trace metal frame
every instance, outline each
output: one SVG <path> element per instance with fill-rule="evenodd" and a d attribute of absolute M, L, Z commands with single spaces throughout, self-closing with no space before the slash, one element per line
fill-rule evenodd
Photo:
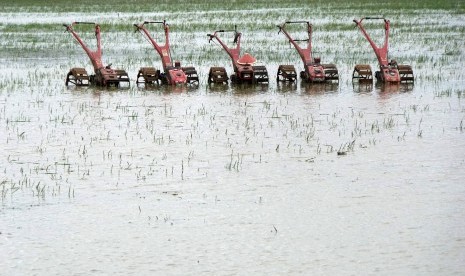
<path fill-rule="evenodd" d="M 125 70 L 111 68 L 111 64 L 104 66 L 102 60 L 101 37 L 101 30 L 98 24 L 91 22 L 73 22 L 71 25 L 63 24 L 67 32 L 70 32 L 86 53 L 90 60 L 94 68 L 95 75 L 88 75 L 84 68 L 73 68 L 68 72 L 65 83 L 67 85 L 70 83 L 79 86 L 86 86 L 92 83 L 101 86 L 119 86 L 123 82 L 130 82 L 128 75 Z M 92 50 L 87 46 L 79 35 L 74 29 L 73 27 L 79 24 L 86 24 L 93 25 L 95 29 L 96 42 L 97 50 Z"/>

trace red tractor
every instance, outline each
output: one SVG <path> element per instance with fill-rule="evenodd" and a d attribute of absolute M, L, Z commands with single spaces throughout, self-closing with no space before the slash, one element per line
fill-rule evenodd
<path fill-rule="evenodd" d="M 153 67 L 141 67 L 137 76 L 137 83 L 154 84 L 159 84 L 159 80 L 163 84 L 175 85 L 182 84 L 198 84 L 199 79 L 195 67 L 181 67 L 179 60 L 173 63 L 171 55 L 169 40 L 169 25 L 164 21 L 146 21 L 141 24 L 134 24 L 136 31 L 138 31 L 147 38 L 161 58 L 163 67 L 163 73 Z M 149 24 L 162 24 L 165 34 L 165 44 L 161 45 L 156 42 L 146 27 Z"/>
<path fill-rule="evenodd" d="M 129 83 L 129 77 L 125 70 L 117 69 L 112 69 L 111 65 L 104 66 L 102 62 L 102 53 L 101 46 L 100 27 L 98 24 L 90 22 L 74 22 L 70 25 L 64 24 L 66 31 L 70 32 L 76 40 L 82 47 L 91 61 L 94 68 L 95 75 L 89 75 L 85 69 L 86 68 L 72 68 L 67 75 L 65 83 L 67 85 L 71 83 L 77 86 L 87 86 L 90 84 L 95 84 L 101 86 L 114 86 L 119 87 L 123 81 Z M 95 34 L 97 42 L 97 50 L 93 51 L 87 46 L 73 28 L 76 24 L 87 24 L 94 25 L 95 29 Z"/>
<path fill-rule="evenodd" d="M 336 65 L 332 64 L 320 64 L 321 59 L 318 57 L 313 57 L 312 52 L 312 32 L 313 34 L 312 25 L 307 21 L 286 21 L 284 24 L 276 26 L 279 28 L 279 33 L 283 33 L 298 52 L 303 62 L 305 71 L 300 71 L 300 77 L 307 82 L 326 82 L 339 81 L 338 71 Z M 296 81 L 296 72 L 293 65 L 280 65 L 278 68 L 277 77 L 277 81 L 288 81 L 292 82 Z M 308 38 L 304 39 L 293 39 L 289 33 L 285 28 L 287 24 L 305 24 L 307 30 Z M 297 42 L 303 41 L 307 42 L 307 48 L 302 48 Z"/>
<path fill-rule="evenodd" d="M 400 65 L 394 60 L 388 60 L 388 43 L 390 27 L 390 21 L 382 17 L 365 17 L 359 20 L 353 20 L 362 33 L 368 41 L 373 49 L 378 60 L 380 70 L 375 72 L 375 76 L 378 81 L 385 83 L 413 83 L 414 79 L 412 67 L 409 65 Z M 385 34 L 384 43 L 382 47 L 377 46 L 370 37 L 362 24 L 362 20 L 383 20 L 384 24 Z M 361 64 L 355 66 L 353 73 L 353 80 L 356 79 L 360 82 L 372 82 L 373 80 L 371 66 L 369 65 L 359 65 Z"/>
<path fill-rule="evenodd" d="M 212 34 L 207 34 L 210 43 L 214 39 L 216 39 L 230 57 L 233 64 L 234 72 L 231 76 L 231 81 L 234 83 L 247 83 L 251 84 L 260 83 L 268 83 L 268 73 L 266 67 L 254 65 L 256 63 L 256 59 L 246 52 L 241 58 L 240 53 L 241 48 L 240 45 L 242 33 L 238 32 L 236 25 L 234 30 L 220 30 L 216 31 Z M 224 67 L 211 67 L 209 72 L 208 83 L 228 83 L 228 77 Z M 225 32 L 230 32 L 234 33 L 234 38 L 233 43 L 236 44 L 235 48 L 230 48 L 222 41 L 218 35 L 218 33 L 223 33 Z"/>

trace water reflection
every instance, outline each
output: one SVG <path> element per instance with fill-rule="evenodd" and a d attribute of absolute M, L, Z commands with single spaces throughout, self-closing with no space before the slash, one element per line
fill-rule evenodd
<path fill-rule="evenodd" d="M 267 93 L 269 90 L 269 84 L 267 83 L 263 83 L 259 84 L 232 84 L 231 87 L 233 93 L 239 95 L 244 95 L 252 93 L 258 93 L 262 94 L 263 93 Z"/>
<path fill-rule="evenodd" d="M 382 98 L 387 98 L 395 94 L 410 92 L 413 90 L 414 85 L 411 83 L 376 83 L 375 90 Z"/>
<path fill-rule="evenodd" d="M 199 87 L 199 85 L 165 85 L 153 84 L 151 85 L 142 85 L 144 86 L 138 85 L 137 87 L 139 91 L 151 92 L 155 92 L 164 94 L 177 93 L 184 93 L 197 91 Z"/>
<path fill-rule="evenodd" d="M 320 95 L 329 93 L 338 92 L 339 84 L 337 83 L 311 83 L 301 82 L 301 90 L 303 93 L 315 95 Z"/>
<path fill-rule="evenodd" d="M 279 93 L 283 93 L 294 92 L 296 91 L 298 86 L 297 85 L 297 81 L 295 82 L 277 82 L 277 90 Z"/>
<path fill-rule="evenodd" d="M 381 95 L 390 95 L 401 92 L 409 92 L 413 91 L 414 85 L 413 83 L 389 83 L 377 82 L 374 86 L 372 82 L 353 82 L 353 91 L 356 93 L 370 93 L 374 91 Z"/>
<path fill-rule="evenodd" d="M 130 87 L 103 87 L 92 85 L 88 86 L 66 86 L 64 89 L 70 93 L 74 96 L 87 95 L 92 95 L 93 98 L 98 99 L 100 98 L 102 94 L 106 94 L 111 95 L 114 93 L 121 93 L 126 92 L 131 90 Z"/>
<path fill-rule="evenodd" d="M 206 91 L 208 92 L 217 93 L 224 92 L 228 92 L 230 90 L 229 85 L 225 84 L 217 84 L 211 83 L 206 86 Z"/>
<path fill-rule="evenodd" d="M 373 90 L 373 83 L 371 82 L 354 82 L 352 83 L 353 87 L 353 91 L 356 93 L 371 93 Z"/>

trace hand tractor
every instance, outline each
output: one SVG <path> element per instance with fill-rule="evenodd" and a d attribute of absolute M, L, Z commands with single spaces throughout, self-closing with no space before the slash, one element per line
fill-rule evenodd
<path fill-rule="evenodd" d="M 388 56 L 388 44 L 390 25 L 390 21 L 382 17 L 365 17 L 359 20 L 353 20 L 358 28 L 359 27 L 363 34 L 370 44 L 373 49 L 378 60 L 380 71 L 375 71 L 375 76 L 378 81 L 388 83 L 413 83 L 414 79 L 412 67 L 409 65 L 400 65 L 393 59 L 389 61 Z M 373 41 L 366 31 L 362 23 L 363 20 L 383 20 L 384 22 L 385 34 L 384 43 L 382 47 L 377 46 Z M 357 78 L 359 82 L 372 82 L 373 80 L 371 66 L 369 65 L 359 65 L 361 64 L 355 66 L 353 73 L 353 80 Z"/>
<path fill-rule="evenodd" d="M 265 66 L 259 66 L 253 65 L 256 63 L 256 59 L 246 52 L 241 58 L 240 53 L 240 45 L 242 33 L 238 32 L 236 25 L 234 30 L 220 30 L 216 31 L 212 34 L 207 34 L 210 43 L 214 39 L 216 39 L 231 58 L 233 64 L 234 72 L 231 76 L 231 81 L 234 83 L 268 83 L 268 73 Z M 224 67 L 211 67 L 209 72 L 208 83 L 228 83 L 228 77 Z M 218 33 L 223 33 L 226 32 L 234 32 L 234 38 L 233 43 L 236 44 L 235 48 L 230 48 L 222 41 L 218 35 Z"/>
<path fill-rule="evenodd" d="M 284 24 L 276 26 L 279 28 L 279 33 L 283 33 L 287 37 L 289 41 L 295 48 L 299 54 L 303 62 L 305 71 L 300 71 L 300 77 L 307 82 L 330 82 L 334 81 L 338 82 L 339 80 L 338 71 L 335 64 L 320 64 L 321 59 L 318 57 L 313 58 L 312 51 L 312 25 L 307 21 L 286 21 Z M 278 68 L 277 77 L 277 81 L 288 81 L 292 82 L 296 81 L 296 72 L 293 65 L 280 65 Z M 307 28 L 308 39 L 293 39 L 289 33 L 285 28 L 287 24 L 305 24 Z M 307 42 L 307 48 L 302 48 L 297 42 L 303 41 Z"/>
<path fill-rule="evenodd" d="M 82 47 L 91 61 L 94 68 L 95 75 L 89 75 L 85 69 L 86 68 L 72 68 L 67 75 L 65 84 L 67 85 L 70 83 L 79 86 L 87 86 L 90 84 L 95 84 L 101 86 L 114 86 L 119 87 L 122 82 L 126 82 L 129 83 L 129 77 L 125 70 L 117 69 L 111 69 L 111 64 L 104 66 L 102 62 L 102 53 L 101 46 L 100 27 L 98 24 L 90 22 L 74 22 L 70 25 L 64 24 L 62 25 L 66 27 L 66 31 L 70 32 L 76 40 Z M 95 29 L 95 34 L 97 42 L 97 50 L 93 51 L 87 46 L 73 28 L 76 24 L 87 24 L 94 25 Z"/>
<path fill-rule="evenodd" d="M 178 61 L 172 62 L 169 40 L 169 25 L 164 21 L 146 21 L 141 24 L 134 24 L 136 31 L 138 31 L 147 38 L 161 58 L 163 67 L 163 73 L 153 67 L 141 67 L 137 76 L 137 83 L 154 84 L 159 84 L 159 80 L 163 84 L 175 85 L 180 84 L 198 84 L 199 79 L 195 67 L 181 67 L 180 62 Z M 161 45 L 156 42 L 146 27 L 149 24 L 162 24 L 165 34 L 165 44 Z"/>

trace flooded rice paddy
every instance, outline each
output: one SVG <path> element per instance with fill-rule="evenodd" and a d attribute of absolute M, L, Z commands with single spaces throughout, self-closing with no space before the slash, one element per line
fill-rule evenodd
<path fill-rule="evenodd" d="M 356 0 L 343 8 L 337 1 L 331 5 L 311 7 L 294 3 L 285 8 L 260 5 L 255 9 L 201 9 L 192 3 L 192 11 L 163 9 L 137 10 L 137 5 L 128 11 L 105 10 L 100 13 L 76 9 L 70 13 L 43 7 L 4 7 L 0 13 L 0 256 L 1 275 L 314 275 L 460 275 L 464 272 L 465 250 L 465 171 L 465 54 L 463 46 L 465 19 L 463 3 L 448 8 L 391 10 L 387 5 L 376 11 L 370 6 L 361 9 Z M 415 85 L 352 85 L 351 76 L 354 64 L 376 64 L 373 52 L 358 30 L 353 28 L 352 19 L 383 13 L 392 23 L 390 55 L 400 63 L 411 64 L 415 75 Z M 114 89 L 64 87 L 65 76 L 71 67 L 85 67 L 91 72 L 90 62 L 61 24 L 79 20 L 101 22 L 104 62 L 127 71 L 132 81 L 130 88 Z M 148 42 L 130 26 L 148 19 L 165 20 L 171 25 L 172 55 L 184 65 L 195 65 L 201 80 L 199 87 L 136 87 L 135 80 L 138 69 L 145 66 L 161 66 L 160 60 Z M 314 25 L 314 50 L 324 63 L 336 63 L 341 79 L 338 85 L 277 84 L 274 78 L 279 64 L 292 64 L 302 70 L 300 58 L 274 26 L 292 19 L 311 21 Z M 231 62 L 218 44 L 208 44 L 206 33 L 236 25 L 243 34 L 243 52 L 250 52 L 269 70 L 270 84 L 254 86 L 207 86 L 209 66 L 224 66 L 231 73 Z M 382 30 L 375 25 L 370 29 L 375 36 L 382 37 Z M 94 45 L 92 30 L 84 38 Z"/>

